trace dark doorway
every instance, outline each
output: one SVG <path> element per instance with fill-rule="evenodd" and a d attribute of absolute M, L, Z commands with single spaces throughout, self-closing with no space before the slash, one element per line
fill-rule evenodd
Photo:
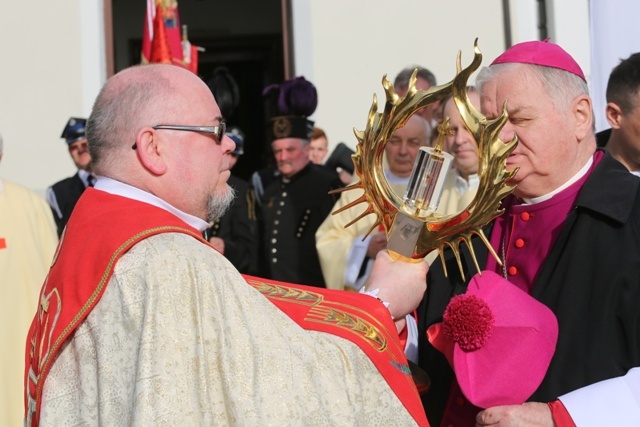
<path fill-rule="evenodd" d="M 199 75 L 206 81 L 212 77 L 216 67 L 226 67 L 237 82 L 240 92 L 240 103 L 233 116 L 225 118 L 228 124 L 239 126 L 245 134 L 245 153 L 239 159 L 233 170 L 233 174 L 248 181 L 253 172 L 267 165 L 272 158 L 270 148 L 266 140 L 265 124 L 270 116 L 269 108 L 262 94 L 262 90 L 271 83 L 284 81 L 284 74 L 282 48 L 282 38 L 274 36 L 248 36 L 220 39 L 206 39 L 192 38 L 192 43 L 205 48 L 205 52 L 200 54 Z"/>
<path fill-rule="evenodd" d="M 232 117 L 226 117 L 228 124 L 239 126 L 245 134 L 244 154 L 233 169 L 233 174 L 247 181 L 253 172 L 269 164 L 272 158 L 266 138 L 265 125 L 270 115 L 269 107 L 262 95 L 262 89 L 270 84 L 282 82 L 285 78 L 285 57 L 283 42 L 282 4 L 282 0 L 236 0 L 232 2 L 222 2 L 210 0 L 179 0 L 178 5 L 181 23 L 187 25 L 190 42 L 205 49 L 199 56 L 199 75 L 206 82 L 217 67 L 226 67 L 237 82 L 240 90 L 240 103 Z M 140 56 L 146 5 L 145 0 L 112 0 L 115 72 L 140 62 Z"/>

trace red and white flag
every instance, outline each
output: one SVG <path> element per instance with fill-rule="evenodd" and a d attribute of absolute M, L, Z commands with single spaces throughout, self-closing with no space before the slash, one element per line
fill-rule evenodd
<path fill-rule="evenodd" d="M 175 0 L 147 0 L 147 10 L 145 18 L 142 46 L 142 63 L 166 63 L 181 66 L 197 73 L 198 48 L 190 44 L 186 37 L 186 28 L 182 36 L 177 1 Z"/>

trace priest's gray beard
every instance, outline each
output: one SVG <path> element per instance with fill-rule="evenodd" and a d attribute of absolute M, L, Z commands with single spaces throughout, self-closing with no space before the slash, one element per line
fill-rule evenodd
<path fill-rule="evenodd" d="M 220 219 L 228 209 L 234 200 L 236 195 L 236 193 L 234 189 L 227 184 L 226 190 L 220 193 L 215 193 L 210 196 L 208 200 L 208 210 L 207 221 L 212 223 Z"/>

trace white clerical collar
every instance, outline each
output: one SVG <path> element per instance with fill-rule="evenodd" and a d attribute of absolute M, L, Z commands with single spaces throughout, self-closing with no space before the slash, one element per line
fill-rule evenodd
<path fill-rule="evenodd" d="M 79 169 L 78 171 L 78 175 L 85 187 L 85 188 L 89 186 L 89 176 L 92 175 L 91 173 L 83 169 Z"/>
<path fill-rule="evenodd" d="M 103 176 L 99 176 L 94 188 L 112 194 L 121 196 L 149 204 L 160 208 L 173 214 L 192 227 L 202 232 L 211 225 L 202 219 L 182 211 L 163 200 L 152 194 L 140 189 L 110 178 Z"/>
<path fill-rule="evenodd" d="M 568 181 L 564 184 L 552 192 L 545 195 L 529 199 L 523 199 L 523 204 L 533 204 L 542 202 L 548 200 L 554 196 L 570 186 L 584 176 L 588 172 L 591 167 L 593 163 L 593 156 L 590 156 L 586 164 Z"/>
<path fill-rule="evenodd" d="M 410 176 L 404 177 L 397 177 L 399 176 L 393 174 L 389 169 L 385 169 L 384 173 L 387 180 L 390 185 L 402 185 L 406 186 L 408 184 Z"/>
<path fill-rule="evenodd" d="M 453 169 L 456 176 L 455 185 L 456 189 L 459 193 L 463 194 L 472 189 L 477 189 L 479 186 L 479 176 L 476 174 L 469 174 L 467 179 L 463 178 L 458 169 Z"/>

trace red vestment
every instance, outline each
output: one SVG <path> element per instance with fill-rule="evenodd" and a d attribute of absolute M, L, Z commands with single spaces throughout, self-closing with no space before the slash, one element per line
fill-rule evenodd
<path fill-rule="evenodd" d="M 25 403 L 27 426 L 38 426 L 42 392 L 48 373 L 63 345 L 96 305 L 104 292 L 119 258 L 141 240 L 160 233 L 172 232 L 184 233 L 208 246 L 200 233 L 169 212 L 152 205 L 90 188 L 83 195 L 76 206 L 58 247 L 51 269 L 41 291 L 38 309 L 30 329 L 27 341 L 25 377 Z M 328 290 L 261 279 L 247 276 L 247 283 L 255 288 L 303 328 L 337 335 L 354 343 L 367 354 L 392 389 L 419 425 L 428 424 L 392 320 L 384 306 L 374 298 L 354 293 Z M 81 262 L 86 254 L 92 262 Z"/>

